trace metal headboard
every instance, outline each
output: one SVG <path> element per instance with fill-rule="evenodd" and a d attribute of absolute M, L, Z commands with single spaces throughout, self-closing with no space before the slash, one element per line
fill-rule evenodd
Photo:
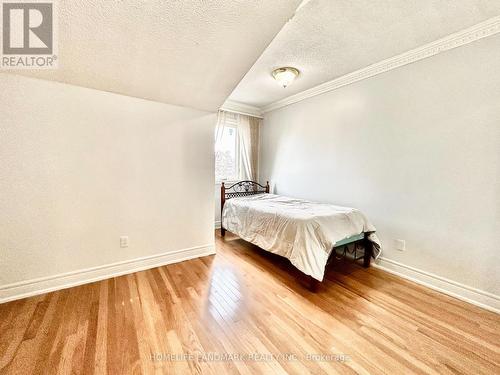
<path fill-rule="evenodd" d="M 256 182 L 248 180 L 237 182 L 228 187 L 226 187 L 224 182 L 222 182 L 221 189 L 221 198 L 230 199 L 230 198 L 239 197 L 258 194 L 263 193 L 269 193 L 269 182 L 264 186 Z"/>

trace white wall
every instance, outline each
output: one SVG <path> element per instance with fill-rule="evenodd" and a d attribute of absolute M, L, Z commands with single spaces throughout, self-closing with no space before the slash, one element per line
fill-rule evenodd
<path fill-rule="evenodd" d="M 73 86 L 0 73 L 0 287 L 8 298 L 10 284 L 134 259 L 198 247 L 205 252 L 213 249 L 214 237 L 214 189 L 213 132 L 216 119 L 214 114 Z M 119 236 L 130 236 L 130 248 L 119 248 Z"/>
<path fill-rule="evenodd" d="M 500 34 L 473 43 L 303 101 L 266 114 L 262 131 L 261 180 L 270 179 L 277 193 L 357 207 L 364 211 L 375 225 L 383 242 L 384 258 L 500 296 L 500 181 Z M 407 249 L 403 253 L 394 249 L 394 239 L 406 239 Z"/>

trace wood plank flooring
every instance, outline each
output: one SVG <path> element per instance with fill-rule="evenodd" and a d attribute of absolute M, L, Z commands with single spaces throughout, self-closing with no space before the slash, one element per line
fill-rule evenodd
<path fill-rule="evenodd" d="M 297 273 L 289 263 L 230 235 L 225 240 L 216 235 L 217 255 L 183 262 L 0 305 L 0 374 L 156 374 L 170 373 L 177 374 L 354 374 L 500 374 L 500 316 L 403 280 L 374 268 L 367 269 L 348 263 L 334 264 L 317 293 L 311 292 L 296 281 Z"/>

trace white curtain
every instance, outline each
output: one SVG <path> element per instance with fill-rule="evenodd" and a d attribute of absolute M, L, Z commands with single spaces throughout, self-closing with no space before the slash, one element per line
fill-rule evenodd
<path fill-rule="evenodd" d="M 219 110 L 218 112 L 216 128 L 215 133 L 215 143 L 219 142 L 223 134 L 224 130 L 227 112 Z"/>
<path fill-rule="evenodd" d="M 246 179 L 256 181 L 258 177 L 259 138 L 260 126 L 261 120 L 254 117 L 243 115 L 239 115 L 238 129 L 239 143 L 240 169 L 240 178 L 246 180 Z"/>
<path fill-rule="evenodd" d="M 230 113 L 219 110 L 215 132 L 215 141 L 217 150 L 217 144 L 223 137 L 226 126 L 234 127 L 236 123 L 238 141 L 239 179 L 244 180 L 251 180 L 255 181 L 258 177 L 259 138 L 261 120 L 254 117 L 238 114 Z M 229 121 L 230 125 L 226 125 Z"/>

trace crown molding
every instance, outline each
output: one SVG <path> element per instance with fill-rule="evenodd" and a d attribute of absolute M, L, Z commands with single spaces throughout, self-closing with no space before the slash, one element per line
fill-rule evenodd
<path fill-rule="evenodd" d="M 336 89 L 353 83 L 397 68 L 438 54 L 443 52 L 475 41 L 498 33 L 500 32 L 500 16 L 497 16 L 458 32 L 449 35 L 443 38 L 371 65 L 301 92 L 290 96 L 267 105 L 260 109 L 261 113 L 269 112 L 277 109 Z"/>
<path fill-rule="evenodd" d="M 259 118 L 263 118 L 263 114 L 260 108 L 242 103 L 236 101 L 226 100 L 220 109 L 226 111 L 255 117 Z"/>

